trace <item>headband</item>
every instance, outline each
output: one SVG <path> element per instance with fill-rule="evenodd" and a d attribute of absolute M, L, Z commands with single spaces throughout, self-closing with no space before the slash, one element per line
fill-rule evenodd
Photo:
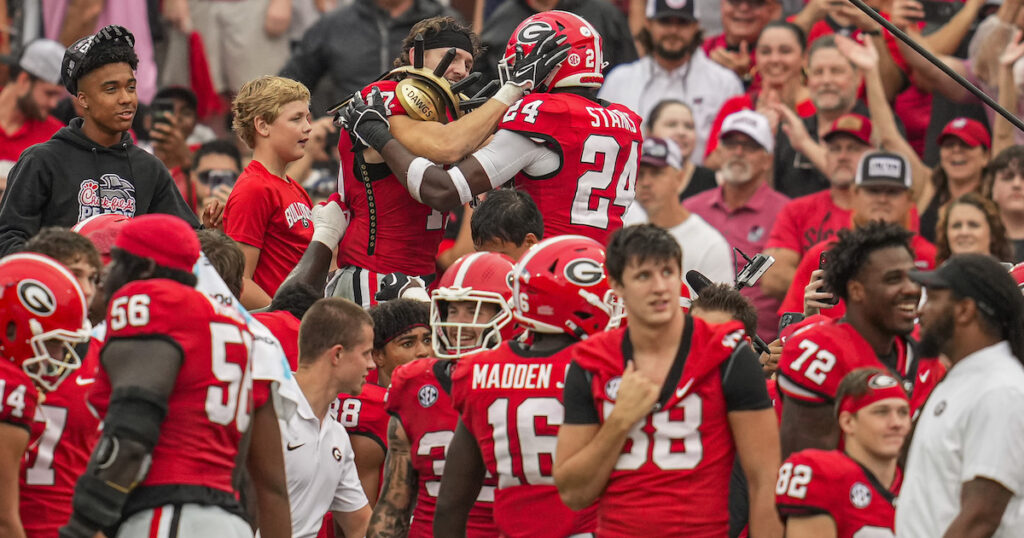
<path fill-rule="evenodd" d="M 451 29 L 443 29 L 429 36 L 424 36 L 424 49 L 444 48 L 446 49 L 452 47 L 466 51 L 472 55 L 474 51 L 470 37 L 467 33 Z"/>
<path fill-rule="evenodd" d="M 382 348 L 390 342 L 398 337 L 403 335 L 416 328 L 422 327 L 430 329 L 428 325 L 423 323 L 414 323 L 396 332 L 388 338 L 383 340 L 378 348 Z"/>
<path fill-rule="evenodd" d="M 844 397 L 841 401 L 839 407 L 840 413 L 844 411 L 855 413 L 861 409 L 878 401 L 891 398 L 898 398 L 909 402 L 909 398 L 896 379 L 888 374 L 878 373 L 869 378 L 867 384 L 868 391 L 863 395 L 857 397 L 851 396 Z"/>

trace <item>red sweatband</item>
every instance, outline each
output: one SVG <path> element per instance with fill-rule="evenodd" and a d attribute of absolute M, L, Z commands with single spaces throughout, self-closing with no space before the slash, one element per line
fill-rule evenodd
<path fill-rule="evenodd" d="M 868 381 L 868 392 L 862 396 L 856 397 L 846 397 L 841 401 L 839 409 L 840 413 L 844 411 L 854 413 L 867 406 L 878 401 L 891 398 L 899 398 L 909 402 L 909 398 L 897 379 L 887 374 L 878 373 L 872 376 Z"/>
<path fill-rule="evenodd" d="M 153 259 L 157 265 L 192 273 L 193 267 L 200 255 L 200 244 L 194 230 L 183 220 L 175 216 L 163 214 L 149 214 L 133 218 L 123 226 L 113 246 L 139 257 Z"/>

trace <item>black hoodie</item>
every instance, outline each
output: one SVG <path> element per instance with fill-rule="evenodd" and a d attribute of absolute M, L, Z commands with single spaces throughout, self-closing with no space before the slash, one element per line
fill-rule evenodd
<path fill-rule="evenodd" d="M 70 227 L 87 218 L 101 213 L 115 213 L 134 216 L 152 213 L 164 213 L 179 216 L 195 228 L 199 227 L 198 220 L 184 201 L 166 167 L 154 156 L 135 146 L 127 132 L 122 135 L 121 142 L 111 147 L 100 146 L 82 133 L 83 119 L 75 118 L 69 126 L 61 129 L 49 141 L 31 147 L 24 151 L 8 176 L 8 183 L 0 205 L 0 256 L 21 250 L 23 244 L 45 226 Z"/>

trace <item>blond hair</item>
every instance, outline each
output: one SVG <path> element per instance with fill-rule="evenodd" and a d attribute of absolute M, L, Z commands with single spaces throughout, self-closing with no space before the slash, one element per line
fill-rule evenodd
<path fill-rule="evenodd" d="M 269 124 L 276 120 L 283 106 L 296 101 L 310 102 L 310 92 L 303 84 L 291 79 L 267 75 L 244 83 L 232 103 L 231 111 L 233 116 L 232 129 L 250 148 L 254 148 L 256 135 L 255 126 L 255 118 L 261 118 Z"/>

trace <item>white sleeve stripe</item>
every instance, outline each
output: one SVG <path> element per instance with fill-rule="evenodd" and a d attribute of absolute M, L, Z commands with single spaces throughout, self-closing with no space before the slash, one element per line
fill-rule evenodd
<path fill-rule="evenodd" d="M 782 391 L 793 395 L 793 396 L 816 400 L 818 401 L 823 400 L 821 395 L 803 388 L 790 380 L 787 377 L 780 375 L 777 379 L 778 386 Z"/>
<path fill-rule="evenodd" d="M 424 174 L 427 168 L 434 164 L 427 159 L 422 157 L 418 157 L 410 163 L 407 173 L 407 189 L 412 197 L 418 202 L 423 203 L 421 196 L 420 190 Z"/>

